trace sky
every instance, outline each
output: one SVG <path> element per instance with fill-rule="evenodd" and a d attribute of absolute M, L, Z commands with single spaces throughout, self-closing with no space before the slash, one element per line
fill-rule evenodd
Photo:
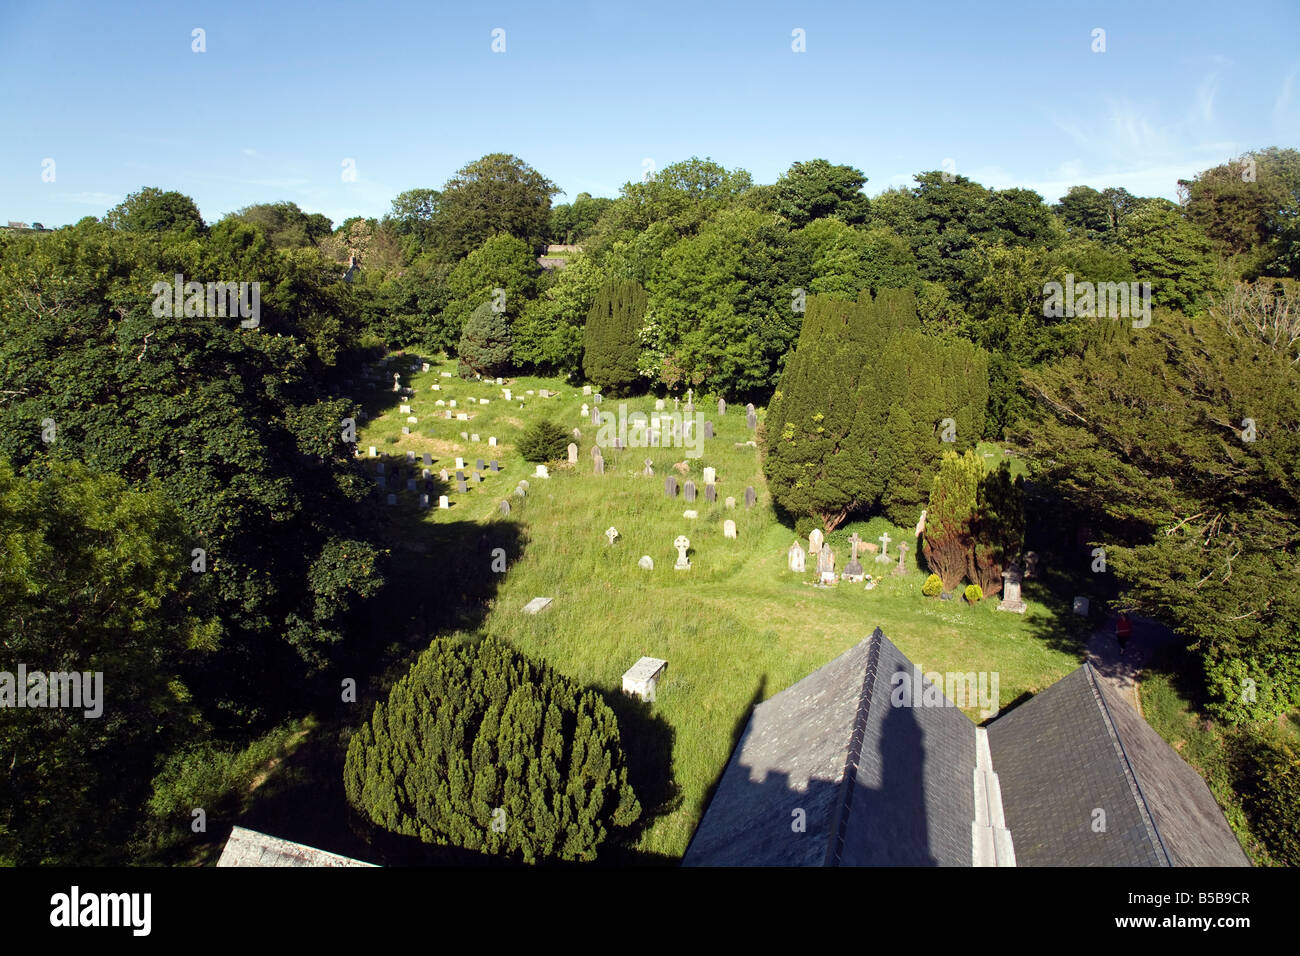
<path fill-rule="evenodd" d="M 398 192 L 417 187 L 439 188 L 466 163 L 494 151 L 518 155 L 564 191 L 554 202 L 572 201 L 581 191 L 609 197 L 650 170 L 696 156 L 750 171 L 756 183 L 773 183 L 793 162 L 821 157 L 864 172 L 867 194 L 910 183 L 917 172 L 945 168 L 993 188 L 1030 187 L 1054 203 L 1071 185 L 1122 186 L 1139 195 L 1177 198 L 1177 181 L 1255 148 L 1300 146 L 1300 0 L 1209 2 L 936 2 L 744 3 L 586 0 L 557 3 L 319 2 L 77 2 L 0 0 L 0 87 L 6 91 L 0 153 L 0 219 L 59 226 L 102 213 L 145 185 L 191 195 L 209 223 L 251 203 L 290 200 L 337 223 L 352 215 L 382 217 Z"/>

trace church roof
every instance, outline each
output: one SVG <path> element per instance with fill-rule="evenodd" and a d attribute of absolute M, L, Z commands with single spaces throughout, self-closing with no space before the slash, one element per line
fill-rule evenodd
<path fill-rule="evenodd" d="M 235 825 L 216 865 L 220 867 L 369 867 L 375 865 L 358 860 L 278 838 Z"/>
<path fill-rule="evenodd" d="M 939 689 L 926 682 L 928 706 L 894 706 L 891 697 L 898 673 L 914 680 L 917 667 L 877 628 L 872 635 L 828 664 L 754 708 L 683 859 L 687 866 L 950 865 L 1250 865 L 1213 797 L 1199 775 L 1087 664 L 987 727 L 987 747 L 978 746 L 981 732 Z M 1106 811 L 1106 831 L 1093 832 L 1096 807 Z"/>

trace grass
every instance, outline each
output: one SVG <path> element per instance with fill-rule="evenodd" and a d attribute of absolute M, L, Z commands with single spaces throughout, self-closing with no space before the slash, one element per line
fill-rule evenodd
<path fill-rule="evenodd" d="M 358 442 L 403 459 L 407 450 L 434 456 L 431 471 L 454 470 L 454 457 L 499 459 L 504 470 L 463 495 L 450 491 L 451 509 L 420 511 L 414 494 L 400 491 L 391 545 L 398 551 L 421 539 L 436 543 L 440 531 L 465 537 L 466 524 L 489 529 L 510 525 L 519 541 L 475 623 L 583 683 L 601 689 L 619 712 L 634 783 L 645 807 L 647 824 L 637 837 L 637 852 L 670 860 L 682 855 L 752 706 L 789 686 L 865 638 L 878 626 L 924 670 L 998 672 L 1002 706 L 1048 686 L 1079 665 L 1081 645 L 1070 630 L 1069 609 L 1028 587 L 1028 615 L 997 613 L 994 600 L 975 606 L 922 598 L 914 550 L 907 552 L 905 576 L 892 575 L 900 541 L 914 546 L 913 532 L 879 518 L 845 525 L 828 536 L 840 568 L 846 561 L 852 532 L 873 543 L 888 531 L 890 562 L 878 564 L 864 554 L 863 566 L 880 580 L 874 591 L 847 584 L 823 590 L 787 570 L 786 551 L 796 536 L 775 517 L 741 406 L 717 416 L 715 398 L 702 397 L 697 408 L 716 430 L 701 459 L 687 460 L 683 448 L 604 449 L 606 474 L 594 476 L 590 453 L 596 430 L 580 409 L 594 399 L 556 379 L 521 377 L 508 381 L 514 400 L 506 403 L 497 385 L 441 377 L 455 365 L 444 361 L 419 374 L 402 371 L 402 382 L 416 391 L 404 400 L 381 383 L 363 399 L 369 416 Z M 544 415 L 580 432 L 578 465 L 551 463 L 549 479 L 533 478 L 534 466 L 521 461 L 513 446 L 528 422 Z M 621 697 L 621 674 L 644 654 L 670 662 L 655 704 L 644 704 Z M 684 460 L 700 492 L 694 505 L 664 496 L 664 477 Z M 470 564 L 472 573 L 490 576 L 491 552 L 465 549 L 438 560 Z M 467 423 L 444 419 L 434 402 L 454 398 L 472 417 Z M 674 571 L 674 538 L 689 536 L 691 571 Z M 718 470 L 718 502 L 705 502 L 701 470 L 706 464 Z M 402 436 L 399 403 L 412 404 L 417 435 Z M 520 610 L 537 595 L 553 598 L 551 607 L 536 617 Z M 645 397 L 628 401 L 628 411 L 651 412 L 655 400 Z M 530 482 L 526 498 L 510 495 L 520 478 Z M 738 538 L 724 538 L 723 520 L 735 520 Z M 746 486 L 758 492 L 754 509 L 743 507 Z M 560 393 L 546 400 L 527 393 L 541 388 Z M 503 497 L 513 504 L 508 519 L 497 512 Z M 637 567 L 642 554 L 654 559 L 652 572 Z M 603 534 L 610 525 L 620 532 L 612 547 Z M 617 401 L 607 398 L 601 410 L 618 414 Z M 642 476 L 646 458 L 653 459 L 654 477 Z M 460 437 L 460 432 L 480 435 L 478 444 Z M 728 495 L 737 499 L 734 511 L 723 506 Z M 688 507 L 699 511 L 695 520 L 682 517 Z"/>

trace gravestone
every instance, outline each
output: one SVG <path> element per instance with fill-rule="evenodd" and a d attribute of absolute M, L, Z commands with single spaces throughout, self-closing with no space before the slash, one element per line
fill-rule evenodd
<path fill-rule="evenodd" d="M 1021 593 L 1022 573 L 1020 568 L 1013 563 L 1010 568 L 1002 573 L 1003 582 L 1003 598 L 997 606 L 998 611 L 1023 614 L 1027 611 L 1027 606 L 1023 600 Z"/>
<path fill-rule="evenodd" d="M 599 445 L 592 445 L 590 451 L 591 456 L 593 459 L 601 455 L 601 451 Z"/>
<path fill-rule="evenodd" d="M 688 413 L 693 411 L 693 388 L 688 388 L 685 409 Z"/>
<path fill-rule="evenodd" d="M 734 497 L 729 496 L 725 500 L 724 504 L 727 510 L 734 510 L 736 506 L 736 501 Z"/>
<path fill-rule="evenodd" d="M 419 498 L 419 507 L 422 509 L 429 509 L 429 494 L 421 494 Z"/>
<path fill-rule="evenodd" d="M 427 467 L 432 466 L 432 456 L 430 452 L 424 452 L 422 456 L 423 465 Z"/>
<path fill-rule="evenodd" d="M 461 481 L 465 480 L 465 475 L 463 469 L 457 469 L 455 476 L 457 481 Z"/>
<path fill-rule="evenodd" d="M 497 443 L 497 440 L 495 436 L 489 436 L 488 443 L 490 447 L 496 447 Z"/>
<path fill-rule="evenodd" d="M 709 503 L 716 503 L 716 485 L 712 484 L 707 484 L 705 487 L 705 500 Z"/>
<path fill-rule="evenodd" d="M 747 414 L 747 427 L 751 430 L 755 430 L 757 426 L 757 417 L 755 412 L 749 411 Z"/>
<path fill-rule="evenodd" d="M 580 429 L 574 428 L 572 433 L 575 441 L 581 441 L 581 434 Z"/>
<path fill-rule="evenodd" d="M 377 451 L 376 446 L 369 446 L 368 453 L 369 451 L 369 457 L 373 458 L 377 456 Z"/>
<path fill-rule="evenodd" d="M 530 483 L 525 479 L 521 479 L 518 483 L 518 485 L 526 490 L 530 487 Z"/>
<path fill-rule="evenodd" d="M 583 385 L 583 396 L 590 396 L 592 393 L 592 385 Z"/>
<path fill-rule="evenodd" d="M 619 536 L 619 532 L 612 526 L 603 533 L 607 540 L 611 547 Z"/>
<path fill-rule="evenodd" d="M 708 440 L 714 437 L 713 425 L 711 421 L 704 421 L 702 432 L 703 439 Z"/>
<path fill-rule="evenodd" d="M 906 574 L 905 556 L 908 546 L 905 542 L 899 544 L 899 557 L 898 562 L 893 572 L 896 576 L 901 576 Z"/>
<path fill-rule="evenodd" d="M 671 498 L 675 498 L 677 490 L 677 485 L 676 478 L 670 474 L 665 480 L 665 496 Z"/>
<path fill-rule="evenodd" d="M 544 464 L 537 464 L 534 477 L 544 479 L 549 478 L 549 472 L 548 467 Z"/>
<path fill-rule="evenodd" d="M 449 474 L 448 469 L 444 468 L 439 471 L 440 480 L 445 483 L 449 480 Z"/>
<path fill-rule="evenodd" d="M 656 399 L 654 405 L 654 411 L 665 411 L 665 401 L 662 399 Z"/>
<path fill-rule="evenodd" d="M 605 470 L 605 463 L 603 457 L 598 454 L 593 459 L 593 474 L 599 475 L 603 475 Z"/>
<path fill-rule="evenodd" d="M 439 503 L 438 508 L 444 510 L 449 509 L 449 499 L 447 495 L 439 496 Z"/>
<path fill-rule="evenodd" d="M 683 512 L 683 517 L 689 520 L 693 520 L 698 518 L 698 512 L 692 509 L 688 509 Z"/>
<path fill-rule="evenodd" d="M 375 470 L 377 475 L 385 475 L 386 464 L 381 461 L 376 463 Z"/>
<path fill-rule="evenodd" d="M 806 569 L 805 565 L 806 557 L 805 551 L 797 540 L 796 540 L 787 551 L 787 561 L 789 570 L 796 573 L 804 573 Z"/>
<path fill-rule="evenodd" d="M 884 532 L 877 540 L 881 541 L 882 548 L 881 552 L 875 559 L 877 563 L 887 563 L 890 559 L 887 553 L 887 548 L 888 544 L 892 539 L 888 532 Z"/>
<path fill-rule="evenodd" d="M 474 471 L 471 476 L 470 481 L 473 485 L 477 486 L 481 481 L 479 473 L 480 472 Z"/>
<path fill-rule="evenodd" d="M 736 526 L 734 520 L 728 519 L 724 522 L 723 529 L 725 538 L 735 539 L 737 537 Z"/>
<path fill-rule="evenodd" d="M 679 535 L 674 541 L 673 545 L 678 550 L 678 556 L 674 568 L 676 570 L 685 570 L 690 569 L 691 565 L 687 557 L 687 552 L 690 546 L 690 540 L 684 535 Z"/>
<path fill-rule="evenodd" d="M 411 406 L 404 404 L 399 406 L 399 413 L 404 414 L 411 414 Z"/>
<path fill-rule="evenodd" d="M 412 478 L 408 479 L 406 484 L 407 490 L 412 492 L 416 491 L 416 479 Z"/>
<path fill-rule="evenodd" d="M 687 480 L 683 487 L 684 500 L 692 504 L 695 500 L 696 496 L 696 487 L 693 481 Z"/>
<path fill-rule="evenodd" d="M 568 457 L 568 464 L 577 464 L 578 460 L 578 447 L 576 443 L 570 442 L 567 447 Z"/>
<path fill-rule="evenodd" d="M 512 401 L 512 394 L 511 389 L 503 389 L 503 396 L 506 401 Z"/>
<path fill-rule="evenodd" d="M 719 398 L 717 405 L 717 414 L 720 416 L 725 416 L 727 405 L 724 398 Z"/>
<path fill-rule="evenodd" d="M 834 554 L 829 544 L 823 543 L 818 554 L 817 571 L 820 583 L 824 585 L 835 583 L 834 566 Z"/>
<path fill-rule="evenodd" d="M 746 408 L 747 413 L 755 413 L 757 408 L 751 403 L 747 403 Z"/>
<path fill-rule="evenodd" d="M 389 493 L 387 496 L 387 504 L 391 506 L 397 504 L 397 499 L 395 494 Z"/>
<path fill-rule="evenodd" d="M 545 597 L 536 597 L 527 603 L 523 608 L 523 612 L 529 614 L 537 614 L 551 605 L 553 599 Z"/>
<path fill-rule="evenodd" d="M 746 487 L 745 496 L 745 505 L 747 509 L 753 507 L 756 502 L 756 494 L 755 490 L 752 486 Z"/>
<path fill-rule="evenodd" d="M 703 480 L 706 485 L 710 485 L 716 483 L 716 469 L 713 467 L 705 467 L 703 470 Z"/>
<path fill-rule="evenodd" d="M 476 433 L 470 434 L 469 440 L 474 443 L 480 443 L 480 436 Z"/>
<path fill-rule="evenodd" d="M 494 474 L 499 472 L 499 463 L 495 460 L 489 461 L 489 468 Z"/>
<path fill-rule="evenodd" d="M 501 515 L 506 516 L 510 515 L 511 509 L 510 502 L 503 499 L 499 505 L 499 511 Z"/>
<path fill-rule="evenodd" d="M 387 481 L 385 475 L 376 475 L 376 483 L 379 488 L 387 489 Z"/>
<path fill-rule="evenodd" d="M 645 570 L 654 570 L 654 563 L 652 557 L 648 555 L 643 555 L 638 562 L 639 567 Z"/>
<path fill-rule="evenodd" d="M 820 528 L 813 528 L 810 532 L 808 538 L 809 541 L 808 554 L 814 557 L 819 554 L 826 538 Z"/>
<path fill-rule="evenodd" d="M 454 399 L 448 401 L 448 407 L 453 409 L 457 407 L 457 401 Z"/>
<path fill-rule="evenodd" d="M 483 458 L 477 458 L 475 466 L 476 470 L 481 472 L 485 470 L 485 464 Z"/>
<path fill-rule="evenodd" d="M 517 485 L 513 493 L 516 496 L 522 497 L 526 497 L 527 492 L 526 488 L 521 485 Z"/>
<path fill-rule="evenodd" d="M 653 461 L 652 459 L 646 459 L 643 474 L 644 477 L 654 477 Z"/>
<path fill-rule="evenodd" d="M 463 457 L 455 457 L 455 467 L 458 471 L 465 468 L 465 463 Z"/>
<path fill-rule="evenodd" d="M 600 412 L 598 408 L 593 408 L 591 413 L 592 425 L 599 426 L 601 422 Z"/>
<path fill-rule="evenodd" d="M 466 494 L 468 490 L 467 483 L 464 479 L 458 479 L 457 484 L 457 489 L 458 493 Z"/>
<path fill-rule="evenodd" d="M 404 435 L 410 435 L 410 430 L 409 426 L 403 426 L 400 432 Z"/>
<path fill-rule="evenodd" d="M 599 393 L 593 394 L 593 399 L 596 405 L 601 404 L 603 400 L 603 396 Z"/>
<path fill-rule="evenodd" d="M 590 413 L 590 408 L 587 403 L 583 403 L 581 407 L 580 416 L 585 419 L 589 417 Z"/>

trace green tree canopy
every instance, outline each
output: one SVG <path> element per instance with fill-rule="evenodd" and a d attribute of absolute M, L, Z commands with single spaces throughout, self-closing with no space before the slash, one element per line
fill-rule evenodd
<path fill-rule="evenodd" d="M 846 165 L 834 165 L 823 158 L 804 162 L 796 162 L 779 179 L 776 185 L 777 209 L 796 228 L 801 228 L 818 219 L 832 216 L 850 225 L 865 223 L 869 214 L 870 202 L 861 190 L 868 179 L 861 171 Z"/>
<path fill-rule="evenodd" d="M 106 213 L 103 221 L 111 228 L 129 232 L 158 233 L 176 231 L 202 233 L 206 227 L 197 207 L 190 197 L 175 191 L 165 191 L 152 187 L 146 187 L 129 195 L 124 201 Z"/>
<path fill-rule="evenodd" d="M 587 379 L 614 395 L 626 393 L 639 379 L 637 364 L 640 341 L 639 334 L 646 310 L 647 300 L 645 290 L 636 282 L 629 280 L 610 280 L 601 287 L 587 318 L 584 336 L 583 371 Z"/>

